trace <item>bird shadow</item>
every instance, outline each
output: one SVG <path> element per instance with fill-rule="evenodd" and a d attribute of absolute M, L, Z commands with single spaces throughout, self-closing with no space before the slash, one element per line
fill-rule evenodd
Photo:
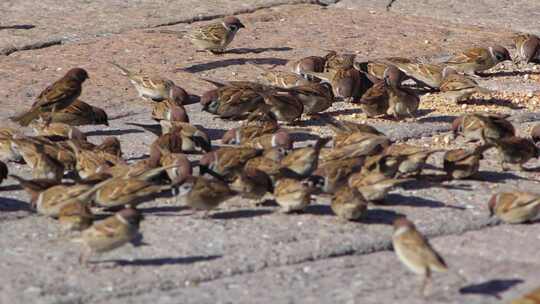
<path fill-rule="evenodd" d="M 406 206 L 410 207 L 433 208 L 445 208 L 461 210 L 466 210 L 465 207 L 450 205 L 446 204 L 442 202 L 415 196 L 404 196 L 400 194 L 389 194 L 384 200 L 384 205 L 389 206 Z"/>
<path fill-rule="evenodd" d="M 138 209 L 141 213 L 156 216 L 184 216 L 178 213 L 190 208 L 183 206 L 155 206 L 157 207 L 153 207 L 139 208 Z"/>
<path fill-rule="evenodd" d="M 232 59 L 227 59 L 206 63 L 197 64 L 187 67 L 182 68 L 178 68 L 173 71 L 177 72 L 182 71 L 187 72 L 194 73 L 232 66 L 233 65 L 243 65 L 249 62 L 257 64 L 282 65 L 284 65 L 289 61 L 285 59 L 273 58 L 236 58 Z"/>
<path fill-rule="evenodd" d="M 212 214 L 210 217 L 214 219 L 224 220 L 231 219 L 252 218 L 253 217 L 261 216 L 273 213 L 273 211 L 271 210 L 237 210 L 235 211 L 226 211 Z"/>
<path fill-rule="evenodd" d="M 526 178 L 524 178 L 520 176 L 513 173 L 508 172 L 486 171 L 479 171 L 474 177 L 474 179 L 484 181 L 495 183 L 498 183 L 505 182 L 508 180 L 529 180 Z"/>
<path fill-rule="evenodd" d="M 116 266 L 155 266 L 174 265 L 191 264 L 204 261 L 209 261 L 221 258 L 221 255 L 212 255 L 208 256 L 201 256 L 179 257 L 164 257 L 158 258 L 136 259 L 132 260 L 120 259 L 113 259 L 97 261 L 92 261 L 89 263 L 95 264 L 112 263 Z"/>
<path fill-rule="evenodd" d="M 425 122 L 440 123 L 450 123 L 454 121 L 457 116 L 447 115 L 439 115 L 435 116 L 426 116 L 421 118 L 416 121 L 421 123 Z"/>
<path fill-rule="evenodd" d="M 138 127 L 150 132 L 156 135 L 156 136 L 160 136 L 162 133 L 162 129 L 160 124 L 147 124 L 135 123 L 127 122 L 126 125 L 128 125 Z"/>
<path fill-rule="evenodd" d="M 493 105 L 505 107 L 513 109 L 522 109 L 525 107 L 512 103 L 511 99 L 492 98 L 486 99 L 472 98 L 470 99 L 469 99 L 458 102 L 458 104 L 463 105 L 463 104 L 470 105 L 479 105 L 484 106 L 489 105 Z"/>
<path fill-rule="evenodd" d="M 224 52 L 224 54 L 247 54 L 251 53 L 256 54 L 272 51 L 277 52 L 287 51 L 294 50 L 290 47 L 267 47 L 265 48 L 241 48 L 231 49 Z"/>
<path fill-rule="evenodd" d="M 211 140 L 214 140 L 221 139 L 226 132 L 226 130 L 220 129 L 208 128 L 204 127 L 203 126 L 204 130 Z"/>
<path fill-rule="evenodd" d="M 6 212 L 27 211 L 31 211 L 30 205 L 26 202 L 15 199 L 3 197 L 0 197 L 0 212 Z"/>
<path fill-rule="evenodd" d="M 143 133 L 145 132 L 139 129 L 117 129 L 115 130 L 97 130 L 86 132 L 87 137 L 88 136 L 116 136 L 134 133 Z"/>
<path fill-rule="evenodd" d="M 314 134 L 305 132 L 294 132 L 290 133 L 290 136 L 294 143 L 295 142 L 300 142 L 312 140 L 316 140 L 320 138 L 320 137 Z"/>
<path fill-rule="evenodd" d="M 7 191 L 16 191 L 24 189 L 21 186 L 17 184 L 12 184 L 14 185 L 0 186 L 0 192 Z"/>
<path fill-rule="evenodd" d="M 310 205 L 304 209 L 304 213 L 309 214 L 323 216 L 329 216 L 329 215 L 333 216 L 335 215 L 330 206 L 329 205 L 319 204 L 312 204 Z"/>
<path fill-rule="evenodd" d="M 359 220 L 361 223 L 368 224 L 376 224 L 393 225 L 394 221 L 398 218 L 404 217 L 406 215 L 391 210 L 379 209 L 368 209 L 367 216 Z"/>
<path fill-rule="evenodd" d="M 483 77 L 513 77 L 517 76 L 534 75 L 540 75 L 540 72 L 526 71 L 521 71 L 517 70 L 515 71 L 500 71 L 492 73 L 477 73 L 478 76 Z"/>
<path fill-rule="evenodd" d="M 19 25 L 14 25 L 0 26 L 0 30 L 15 29 L 23 30 L 27 30 L 35 28 L 37 26 L 30 24 L 17 24 Z"/>
<path fill-rule="evenodd" d="M 479 294 L 481 295 L 492 296 L 498 299 L 502 299 L 499 294 L 508 290 L 512 288 L 516 285 L 520 284 L 525 281 L 521 279 L 494 279 L 486 282 L 477 284 L 473 284 L 460 288 L 459 292 L 462 294 Z"/>

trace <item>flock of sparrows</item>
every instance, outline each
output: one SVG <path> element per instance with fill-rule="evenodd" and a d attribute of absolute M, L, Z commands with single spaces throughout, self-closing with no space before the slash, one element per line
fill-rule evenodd
<path fill-rule="evenodd" d="M 359 220 L 367 215 L 369 205 L 382 201 L 391 188 L 419 177 L 430 155 L 444 151 L 444 180 L 474 178 L 485 150 L 498 149 L 502 169 L 519 166 L 539 156 L 540 124 L 532 130 L 531 139 L 517 137 L 513 125 L 501 115 L 467 114 L 456 118 L 452 124 L 453 135 L 481 143 L 474 147 L 446 151 L 394 143 L 380 131 L 370 125 L 335 119 L 323 112 L 339 100 L 355 103 L 370 117 L 388 117 L 394 119 L 414 118 L 419 105 L 419 91 L 438 91 L 450 100 L 458 102 L 476 93 L 490 94 L 476 82 L 476 73 L 487 70 L 506 60 L 512 60 L 508 51 L 500 46 L 469 49 L 442 63 L 428 63 L 406 58 L 386 58 L 357 63 L 354 55 L 329 52 L 325 57 L 311 56 L 293 62 L 292 71 L 277 71 L 252 64 L 260 73 L 261 82 L 205 80 L 217 86 L 199 98 L 204 110 L 223 119 L 246 120 L 241 126 L 227 131 L 217 148 L 203 128 L 191 124 L 184 105 L 192 103 L 190 95 L 171 80 L 132 71 L 112 62 L 127 77 L 142 98 L 152 101 L 152 118 L 160 124 L 151 130 L 158 136 L 151 145 L 148 158 L 129 164 L 123 159 L 120 141 L 114 137 L 105 138 L 100 145 L 89 142 L 85 134 L 75 126 L 94 124 L 109 124 L 105 111 L 79 100 L 83 84 L 90 75 L 83 69 L 75 67 L 40 93 L 30 110 L 11 119 L 33 129 L 37 135 L 29 136 L 10 128 L 0 128 L 0 156 L 3 161 L 24 162 L 32 169 L 32 180 L 12 175 L 30 195 L 30 204 L 40 214 L 57 219 L 64 231 L 82 231 L 75 240 L 84 244 L 81 262 L 86 263 L 91 254 L 108 251 L 128 243 L 139 235 L 139 223 L 144 217 L 135 207 L 158 197 L 172 198 L 193 209 L 208 212 L 232 197 L 243 196 L 256 204 L 271 194 L 283 213 L 302 212 L 311 202 L 315 194 L 331 194 L 331 210 L 343 220 Z M 447 271 L 444 260 L 409 220 L 403 217 L 394 221 L 393 245 L 398 258 L 412 271 L 425 277 L 423 293 L 433 271 Z M 495 194 L 487 204 L 491 214 L 508 223 L 521 223 L 535 219 L 540 211 L 540 194 L 515 191 Z M 223 21 L 207 25 L 185 35 L 198 49 L 214 53 L 223 53 L 243 24 L 235 17 L 227 17 Z M 322 120 L 334 131 L 333 138 L 320 138 L 312 145 L 298 147 L 291 135 L 280 123 L 295 124 L 304 116 Z M 517 58 L 524 62 L 540 62 L 540 39 L 529 34 L 516 37 Z M 95 211 L 117 211 L 102 221 L 93 222 Z M 0 182 L 8 176 L 8 166 L 0 161 Z M 190 161 L 185 154 L 203 154 L 197 162 Z M 415 87 L 403 85 L 404 80 L 414 80 Z M 198 174 L 193 174 L 192 166 L 197 163 Z"/>

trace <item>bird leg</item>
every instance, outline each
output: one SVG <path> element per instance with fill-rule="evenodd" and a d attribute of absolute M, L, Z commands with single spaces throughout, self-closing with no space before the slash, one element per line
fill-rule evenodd
<path fill-rule="evenodd" d="M 422 296 L 425 297 L 429 296 L 428 295 L 429 288 L 431 285 L 431 272 L 428 266 L 426 269 L 426 270 L 421 287 L 420 291 Z"/>

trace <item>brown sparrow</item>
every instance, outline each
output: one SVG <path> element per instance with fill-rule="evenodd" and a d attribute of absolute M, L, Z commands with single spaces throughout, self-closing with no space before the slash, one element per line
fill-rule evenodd
<path fill-rule="evenodd" d="M 60 181 L 64 174 L 64 165 L 59 161 L 46 153 L 43 145 L 36 143 L 30 143 L 23 141 L 25 140 L 14 139 L 13 143 L 18 150 L 22 155 L 25 161 L 32 170 L 32 175 L 34 179 L 41 179 L 39 178 L 50 179 Z"/>
<path fill-rule="evenodd" d="M 332 196 L 331 207 L 332 211 L 339 217 L 346 220 L 357 220 L 366 215 L 367 211 L 368 203 L 364 199 L 361 193 L 354 188 L 352 188 L 347 185 L 344 185 L 338 189 L 333 197 Z"/>
<path fill-rule="evenodd" d="M 420 175 L 425 165 L 427 160 L 431 154 L 443 151 L 445 151 L 440 149 L 431 149 L 414 146 L 406 144 L 392 144 L 385 150 L 385 154 L 389 155 L 398 156 L 404 156 L 404 157 L 399 166 L 398 171 L 399 175 Z"/>
<path fill-rule="evenodd" d="M 517 52 L 517 55 L 514 61 L 521 59 L 524 63 L 529 63 L 531 62 L 540 63 L 540 39 L 538 36 L 531 34 L 519 34 L 514 37 L 514 41 Z"/>
<path fill-rule="evenodd" d="M 58 216 L 58 221 L 60 225 L 62 231 L 80 231 L 86 229 L 91 226 L 93 221 L 94 217 L 88 205 L 75 200 L 74 200 L 69 203 L 65 204 L 60 210 Z"/>
<path fill-rule="evenodd" d="M 253 67 L 260 72 L 259 77 L 264 84 L 283 88 L 290 88 L 305 85 L 309 85 L 311 82 L 304 78 L 300 75 L 292 72 L 286 71 L 282 71 L 270 69 L 265 68 L 254 63 L 248 62 L 249 65 Z"/>
<path fill-rule="evenodd" d="M 253 148 L 267 150 L 265 149 L 277 148 L 281 147 L 287 150 L 292 149 L 293 145 L 293 141 L 288 132 L 281 130 L 273 134 L 265 134 L 255 138 L 249 140 L 244 143 L 243 142 L 243 146 Z"/>
<path fill-rule="evenodd" d="M 309 115 L 317 114 L 326 110 L 331 107 L 335 99 L 332 89 L 331 85 L 328 83 L 310 83 L 301 85 L 290 88 L 289 92 L 295 96 L 302 102 L 303 106 L 303 113 Z"/>
<path fill-rule="evenodd" d="M 233 181 L 230 185 L 230 189 L 240 194 L 242 197 L 258 201 L 263 198 L 266 194 L 273 191 L 273 187 L 271 178 L 263 171 L 247 167 L 242 171 L 242 173 L 236 176 Z"/>
<path fill-rule="evenodd" d="M 237 147 L 231 146 L 227 147 L 223 146 L 218 149 L 207 153 L 200 159 L 199 163 L 204 174 L 205 169 L 209 169 L 221 176 L 222 176 L 228 179 L 240 172 L 246 162 L 250 159 L 260 155 L 261 154 L 261 150 L 245 147 Z"/>
<path fill-rule="evenodd" d="M 433 248 L 427 239 L 418 231 L 413 223 L 404 217 L 394 220 L 394 233 L 392 237 L 392 241 L 395 253 L 401 262 L 411 271 L 424 277 L 423 283 L 420 290 L 423 295 L 426 295 L 426 287 L 431 283 L 431 272 L 446 272 L 448 268 L 444 260 Z"/>
<path fill-rule="evenodd" d="M 223 53 L 227 47 L 233 40 L 238 30 L 246 27 L 240 21 L 239 19 L 233 16 L 229 16 L 224 18 L 221 22 L 212 23 L 201 27 L 192 31 L 192 32 L 185 35 L 198 50 L 207 51 L 211 53 Z"/>
<path fill-rule="evenodd" d="M 299 74 L 303 74 L 306 72 L 324 72 L 325 64 L 327 59 L 319 56 L 309 56 L 300 59 L 296 61 L 292 64 L 292 72 Z"/>
<path fill-rule="evenodd" d="M 206 217 L 209 211 L 215 208 L 220 204 L 236 195 L 236 192 L 230 189 L 226 183 L 218 179 L 213 178 L 211 179 L 200 176 L 192 176 L 187 178 L 183 184 L 179 186 L 178 192 L 178 196 L 180 203 L 196 210 L 202 210 L 205 212 L 204 217 Z"/>
<path fill-rule="evenodd" d="M 198 153 L 211 151 L 212 147 L 211 141 L 207 133 L 199 127 L 183 122 L 179 121 L 175 121 L 161 120 L 160 125 L 163 133 L 162 137 L 170 132 L 171 137 L 180 137 L 181 141 L 181 151 L 173 152 Z"/>
<path fill-rule="evenodd" d="M 66 73 L 63 77 L 52 84 L 40 93 L 30 110 L 18 116 L 11 118 L 14 121 L 23 126 L 27 126 L 31 121 L 35 119 L 41 114 L 45 112 L 57 112 L 67 107 L 75 101 L 80 96 L 82 89 L 82 85 L 85 80 L 89 78 L 87 73 L 84 69 L 78 68 L 73 68 Z"/>
<path fill-rule="evenodd" d="M 267 91 L 259 93 L 264 96 L 264 104 L 260 104 L 257 110 L 266 113 L 271 113 L 278 121 L 282 121 L 288 123 L 293 123 L 298 120 L 299 120 L 304 110 L 303 103 L 298 97 L 293 94 L 289 92 L 280 91 L 271 89 Z"/>
<path fill-rule="evenodd" d="M 481 94 L 489 94 L 493 91 L 479 86 L 477 82 L 473 79 L 465 75 L 459 74 L 450 68 L 445 68 L 444 72 L 445 76 L 441 83 L 440 88 L 441 96 L 450 101 L 456 103 L 460 101 L 468 99 L 471 95 L 476 93 Z"/>
<path fill-rule="evenodd" d="M 474 75 L 478 72 L 481 72 L 489 69 L 495 66 L 499 63 L 508 60 L 512 60 L 507 49 L 499 45 L 495 45 L 485 48 L 476 48 L 468 49 L 455 55 L 455 56 L 444 63 L 445 65 L 454 69 L 459 73 Z"/>
<path fill-rule="evenodd" d="M 73 242 L 82 243 L 84 248 L 79 260 L 81 264 L 87 266 L 88 260 L 93 254 L 107 252 L 122 246 L 140 236 L 139 230 L 139 226 L 144 217 L 134 208 L 126 208 L 103 220 L 95 223 L 90 227 L 82 231 L 80 237 L 72 240 Z"/>
<path fill-rule="evenodd" d="M 359 132 L 351 134 L 347 139 L 350 141 L 342 141 L 338 146 L 331 149 L 322 149 L 320 153 L 320 160 L 325 162 L 327 161 L 366 156 L 376 154 L 382 152 L 385 147 L 389 145 L 389 139 L 385 136 L 381 136 Z"/>
<path fill-rule="evenodd" d="M 302 181 L 295 178 L 289 178 L 285 177 L 278 179 L 275 185 L 273 194 L 276 202 L 281 208 L 280 212 L 286 213 L 302 211 L 311 203 L 311 195 L 314 190 L 311 184 L 307 181 Z"/>
<path fill-rule="evenodd" d="M 206 92 L 201 98 L 201 102 L 204 111 L 215 114 L 224 119 L 238 119 L 243 117 L 257 109 L 263 102 L 263 96 L 259 93 L 265 89 L 263 86 L 257 83 L 249 82 L 231 82 L 228 84 L 224 84 L 206 79 L 202 79 L 216 85 L 219 88 Z"/>
<path fill-rule="evenodd" d="M 84 194 L 92 188 L 92 185 L 88 184 L 82 184 L 68 185 L 60 184 L 49 188 L 37 194 L 35 202 L 30 203 L 35 206 L 38 213 L 47 216 L 54 217 L 58 217 L 60 211 L 64 206 L 77 200 L 78 202 L 78 197 Z M 81 200 L 80 203 L 87 203 L 89 200 Z"/>
<path fill-rule="evenodd" d="M 537 143 L 540 142 L 540 124 L 538 124 L 534 126 L 531 131 L 531 137 L 533 141 L 533 142 Z"/>
<path fill-rule="evenodd" d="M 43 136 L 48 138 L 54 141 L 62 141 L 70 139 L 84 141 L 88 140 L 85 134 L 77 128 L 63 123 L 55 123 L 51 122 L 50 117 L 45 119 L 40 119 L 30 124 L 37 136 Z"/>
<path fill-rule="evenodd" d="M 161 101 L 165 99 L 170 99 L 175 100 L 177 96 L 173 96 L 173 93 L 177 92 L 184 96 L 183 89 L 173 92 L 173 88 L 176 86 L 173 81 L 157 76 L 151 76 L 140 73 L 136 73 L 125 68 L 114 62 L 109 63 L 119 69 L 122 74 L 128 77 L 130 81 L 133 85 L 141 98 L 149 99 L 153 101 Z"/>
<path fill-rule="evenodd" d="M 447 151 L 444 156 L 444 161 L 443 166 L 444 170 L 447 174 L 448 178 L 455 179 L 465 179 L 474 176 L 479 170 L 479 163 L 482 158 L 483 160 L 483 152 L 492 147 L 493 146 L 488 144 L 479 146 L 473 150 L 462 149 L 458 149 Z"/>
<path fill-rule="evenodd" d="M 353 173 L 360 170 L 364 162 L 364 157 L 359 157 L 357 158 L 350 158 L 321 162 L 318 167 L 313 173 L 314 176 L 317 176 L 322 178 L 321 190 L 326 193 L 333 193 L 342 185 L 347 183 L 347 178 Z"/>
<path fill-rule="evenodd" d="M 512 124 L 502 116 L 494 115 L 472 114 L 465 114 L 455 119 L 452 124 L 452 128 L 454 136 L 463 135 L 467 141 L 487 140 L 485 143 L 491 143 L 493 140 L 507 137 L 515 135 L 515 130 Z"/>
<path fill-rule="evenodd" d="M 317 168 L 319 160 L 319 153 L 321 149 L 325 144 L 331 140 L 331 138 L 321 138 L 317 140 L 314 146 L 310 147 L 298 148 L 288 153 L 281 161 L 281 166 L 290 170 L 294 172 L 299 177 L 306 177 L 311 175 Z"/>
<path fill-rule="evenodd" d="M 361 62 L 354 61 L 354 67 L 359 70 L 364 72 L 371 76 L 372 76 L 373 80 L 378 79 L 380 80 L 384 78 L 384 73 L 386 69 L 390 66 L 396 66 L 399 64 L 405 64 L 418 63 L 413 60 L 408 58 L 396 57 L 387 57 L 389 58 L 378 59 Z"/>
<path fill-rule="evenodd" d="M 76 160 L 76 169 L 78 173 L 81 178 L 85 178 L 90 176 L 101 171 L 118 164 L 123 164 L 126 162 L 119 156 L 97 148 L 92 150 L 85 149 L 78 145 L 73 141 L 68 141 L 69 146 L 75 154 Z"/>
<path fill-rule="evenodd" d="M 160 165 L 164 167 L 168 167 L 167 171 L 166 171 L 169 178 L 173 184 L 179 184 L 183 182 L 186 178 L 192 174 L 192 168 L 191 164 L 188 159 L 184 154 L 178 153 L 169 153 L 171 154 L 162 155 L 160 158 Z"/>
<path fill-rule="evenodd" d="M 389 102 L 388 104 L 389 97 L 386 84 L 384 80 L 381 80 L 377 82 L 363 94 L 359 100 L 354 100 L 353 103 L 357 103 L 365 114 L 370 118 L 386 115 L 389 107 Z"/>
<path fill-rule="evenodd" d="M 494 140 L 494 145 L 497 149 L 499 153 L 500 163 L 501 167 L 503 171 L 507 171 L 509 169 L 506 166 L 507 163 L 512 164 L 518 164 L 521 170 L 527 170 L 523 165 L 528 161 L 533 158 L 538 158 L 540 154 L 539 148 L 529 139 L 512 136 Z"/>
<path fill-rule="evenodd" d="M 527 192 L 513 191 L 511 192 L 501 192 L 492 196 L 489 201 L 488 205 L 490 216 L 496 215 L 500 219 L 506 223 L 515 224 L 523 223 L 535 220 L 540 212 L 540 195 Z"/>
<path fill-rule="evenodd" d="M 332 130 L 335 134 L 334 142 L 336 138 L 342 136 L 347 136 L 351 134 L 356 132 L 369 133 L 376 135 L 385 135 L 375 128 L 367 124 L 353 122 L 351 121 L 338 120 L 328 115 L 321 115 L 320 117 Z"/>
<path fill-rule="evenodd" d="M 363 95 L 372 84 L 372 83 L 366 75 L 365 73 L 358 70 L 353 67 L 345 68 L 341 67 L 331 71 L 322 73 L 308 72 L 304 73 L 308 76 L 311 76 L 330 83 L 335 97 L 340 98 L 346 101 L 351 101 Z"/>
<path fill-rule="evenodd" d="M 7 178 L 8 176 L 8 168 L 4 162 L 0 161 L 0 185 L 3 181 L 3 180 Z"/>
<path fill-rule="evenodd" d="M 374 158 L 368 158 L 365 163 L 361 171 L 353 174 L 349 176 L 348 181 L 349 186 L 357 189 L 363 195 L 365 199 L 371 202 L 383 200 L 387 194 L 393 187 L 410 180 L 411 179 L 399 179 L 391 178 L 398 171 L 400 160 L 388 155 L 386 156 L 378 156 Z M 372 159 L 376 160 L 373 163 Z"/>
<path fill-rule="evenodd" d="M 6 161 L 21 162 L 23 159 L 21 154 L 13 145 L 12 139 L 14 135 L 18 135 L 16 131 L 10 128 L 0 128 L 0 160 Z"/>
<path fill-rule="evenodd" d="M 417 94 L 413 91 L 407 88 L 401 86 L 400 80 L 403 79 L 402 74 L 396 67 L 391 66 L 386 70 L 384 80 L 386 84 L 388 96 L 388 106 L 387 114 L 392 116 L 396 119 L 400 119 L 404 117 L 411 117 L 414 119 L 416 112 L 419 106 L 420 100 Z"/>
<path fill-rule="evenodd" d="M 325 62 L 324 71 L 334 71 L 338 69 L 345 68 L 349 68 L 353 67 L 356 56 L 355 54 L 341 53 L 334 51 L 330 51 L 324 56 Z"/>
<path fill-rule="evenodd" d="M 245 125 L 235 128 L 230 129 L 225 133 L 221 139 L 221 144 L 227 144 L 240 145 L 248 141 L 261 136 L 265 134 L 271 134 L 277 131 L 279 128 L 277 121 L 271 120 L 267 120 L 256 124 L 249 124 Z"/>
<path fill-rule="evenodd" d="M 89 125 L 104 125 L 108 126 L 108 117 L 105 111 L 98 107 L 92 106 L 78 99 L 69 106 L 57 112 L 46 112 L 41 115 L 45 120 L 49 120 L 53 123 L 64 123 L 72 126 Z"/>
<path fill-rule="evenodd" d="M 279 176 L 281 167 L 280 159 L 275 159 L 263 156 L 258 156 L 251 159 L 247 161 L 244 167 L 244 170 L 254 170 L 261 171 L 268 175 L 273 182 L 277 179 L 275 178 Z M 277 150 L 276 148 L 272 150 Z"/>
<path fill-rule="evenodd" d="M 405 61 L 400 58 L 389 58 L 381 61 L 389 66 L 395 66 L 401 71 L 408 77 L 412 79 L 418 84 L 422 86 L 426 86 L 430 88 L 437 89 L 439 88 L 443 79 L 443 72 L 444 66 L 442 65 L 422 63 L 414 61 Z"/>
<path fill-rule="evenodd" d="M 166 99 L 161 102 L 154 103 L 151 115 L 152 119 L 156 121 L 166 120 L 171 121 L 177 121 L 189 123 L 189 118 L 185 109 L 181 104 L 178 104 L 170 99 Z"/>

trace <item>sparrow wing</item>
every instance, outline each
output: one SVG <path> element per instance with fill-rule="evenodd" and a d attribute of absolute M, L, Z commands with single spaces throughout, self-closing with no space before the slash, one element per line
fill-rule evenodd
<path fill-rule="evenodd" d="M 224 40 L 228 33 L 226 28 L 220 23 L 211 24 L 201 28 L 191 33 L 189 37 L 193 39 L 209 41 L 216 44 L 220 44 Z"/>
<path fill-rule="evenodd" d="M 79 95 L 81 89 L 80 84 L 75 81 L 64 79 L 62 79 L 49 86 L 37 97 L 37 101 L 33 105 L 33 107 L 37 106 L 42 107 L 49 106 L 54 104 L 65 99 L 72 98 Z"/>
<path fill-rule="evenodd" d="M 447 269 L 447 265 L 443 259 L 432 247 L 427 239 L 422 236 L 419 232 L 415 230 L 411 230 L 405 234 L 400 238 L 401 244 L 404 250 L 408 252 L 411 258 L 414 256 L 419 261 L 434 270 L 443 271 Z"/>
<path fill-rule="evenodd" d="M 458 54 L 452 58 L 448 61 L 445 63 L 452 64 L 457 64 L 470 63 L 474 62 L 479 64 L 483 64 L 488 59 L 489 55 L 487 50 L 483 48 L 474 48 Z"/>

